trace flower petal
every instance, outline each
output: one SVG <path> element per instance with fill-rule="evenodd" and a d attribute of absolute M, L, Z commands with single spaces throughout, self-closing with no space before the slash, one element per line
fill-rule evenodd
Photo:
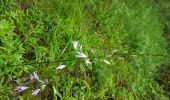
<path fill-rule="evenodd" d="M 87 56 L 82 52 L 77 52 L 77 53 L 76 57 L 79 58 L 86 58 Z"/>
<path fill-rule="evenodd" d="M 30 74 L 30 80 L 33 80 L 34 79 L 34 75 L 32 74 Z"/>
<path fill-rule="evenodd" d="M 39 93 L 41 89 L 36 89 L 32 91 L 32 95 L 35 96 Z"/>
<path fill-rule="evenodd" d="M 86 59 L 85 62 L 86 66 L 87 66 L 91 64 L 93 64 L 88 60 L 90 59 Z"/>
<path fill-rule="evenodd" d="M 22 92 L 29 88 L 30 87 L 21 86 L 17 86 L 17 89 L 14 90 L 17 90 L 18 92 Z"/>
<path fill-rule="evenodd" d="M 65 65 L 61 65 L 57 67 L 56 70 L 60 70 L 64 68 L 65 67 L 67 66 Z"/>
<path fill-rule="evenodd" d="M 35 79 L 39 80 L 39 78 L 38 74 L 34 72 L 33 74 Z"/>
<path fill-rule="evenodd" d="M 73 44 L 73 48 L 76 50 L 78 45 L 78 41 L 73 41 L 72 44 Z"/>
<path fill-rule="evenodd" d="M 42 90 L 44 90 L 46 86 L 44 83 L 43 85 L 41 85 Z"/>
<path fill-rule="evenodd" d="M 31 80 L 35 79 L 39 81 L 39 79 L 38 74 L 34 72 L 33 74 L 30 74 L 30 80 Z"/>

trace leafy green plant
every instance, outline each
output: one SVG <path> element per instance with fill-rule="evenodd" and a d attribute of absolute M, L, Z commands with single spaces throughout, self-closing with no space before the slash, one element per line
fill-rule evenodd
<path fill-rule="evenodd" d="M 5 99 L 32 99 L 36 100 L 43 99 L 61 99 L 65 100 L 90 99 L 124 99 L 128 99 L 132 100 L 137 99 L 159 99 L 166 98 L 162 93 L 162 89 L 154 79 L 155 77 L 155 70 L 157 70 L 157 66 L 166 63 L 167 57 L 167 44 L 163 36 L 163 30 L 159 9 L 159 5 L 153 0 L 149 1 L 145 0 L 141 1 L 137 0 L 132 1 L 128 0 L 107 0 L 103 1 L 93 0 L 58 0 L 48 0 L 50 1 L 40 0 L 23 1 L 15 0 L 8 0 L 4 1 L 0 1 L 0 12 L 2 13 L 0 23 L 0 77 L 1 82 L 0 87 L 0 98 Z M 20 92 L 19 90 L 24 90 Z"/>

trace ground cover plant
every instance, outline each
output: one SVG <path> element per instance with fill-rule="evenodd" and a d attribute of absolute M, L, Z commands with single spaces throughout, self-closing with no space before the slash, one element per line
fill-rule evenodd
<path fill-rule="evenodd" d="M 160 2 L 161 7 L 162 6 L 161 8 L 162 14 L 164 21 L 162 22 L 166 24 L 163 25 L 165 25 L 164 30 L 166 39 L 168 40 L 168 53 L 170 53 L 170 41 L 169 43 L 170 39 L 170 26 L 169 22 L 170 24 L 170 18 L 169 20 L 170 16 L 169 14 L 170 8 L 170 1 L 168 0 L 162 0 L 164 1 Z M 157 76 L 157 79 L 159 83 L 163 88 L 164 90 L 164 94 L 166 94 L 169 98 L 170 96 L 170 87 L 169 89 L 170 85 L 170 77 L 169 79 L 170 72 L 169 74 L 170 70 L 170 64 L 168 63 L 169 64 L 164 64 L 163 66 L 158 69 L 160 69 L 159 72 L 160 74 L 158 78 Z"/>
<path fill-rule="evenodd" d="M 168 59 L 167 54 L 167 43 L 163 35 L 163 29 L 162 20 L 160 13 L 159 5 L 153 0 L 100 0 L 17 0 L 1 0 L 0 3 L 0 79 L 0 99 L 9 100 L 13 99 L 28 100 L 82 100 L 94 100 L 106 100 L 110 99 L 117 100 L 141 100 L 146 99 L 163 100 L 169 99 L 162 94 L 162 89 L 154 79 L 157 75 L 156 71 L 159 66 L 166 63 Z"/>

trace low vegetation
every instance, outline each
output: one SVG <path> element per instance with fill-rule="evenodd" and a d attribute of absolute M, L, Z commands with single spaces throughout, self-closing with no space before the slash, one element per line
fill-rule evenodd
<path fill-rule="evenodd" d="M 155 81 L 155 77 L 158 77 L 157 70 L 160 65 L 167 63 L 168 59 L 167 48 L 168 44 L 164 36 L 164 20 L 161 16 L 161 12 L 160 5 L 154 0 L 133 0 L 133 2 L 129 0 L 46 0 L 1 0 L 0 3 L 0 79 L 0 99 L 7 100 L 19 99 L 22 100 L 49 100 L 53 99 L 72 100 L 86 100 L 90 99 L 103 100 L 113 99 L 120 100 L 146 100 L 164 100 L 168 99 L 163 93 L 162 87 Z"/>

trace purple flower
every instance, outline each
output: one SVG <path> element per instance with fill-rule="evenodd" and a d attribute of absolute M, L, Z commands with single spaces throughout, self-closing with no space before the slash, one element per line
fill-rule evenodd
<path fill-rule="evenodd" d="M 34 75 L 32 74 L 30 74 L 30 80 L 33 80 L 34 79 Z"/>
<path fill-rule="evenodd" d="M 45 84 L 45 81 L 40 80 L 38 74 L 34 72 L 34 73 L 30 75 L 30 80 L 36 79 L 36 80 L 42 84 Z"/>
<path fill-rule="evenodd" d="M 35 79 L 39 80 L 39 78 L 37 74 L 37 73 L 34 72 L 33 74 Z"/>
<path fill-rule="evenodd" d="M 81 58 L 86 58 L 87 56 L 82 52 L 77 52 L 77 53 L 76 57 Z"/>
<path fill-rule="evenodd" d="M 34 73 L 30 75 L 30 80 L 31 80 L 35 79 L 39 81 L 39 79 L 38 74 L 34 72 Z"/>
<path fill-rule="evenodd" d="M 15 90 L 19 91 L 17 92 L 22 92 L 29 88 L 30 87 L 21 86 L 17 86 L 17 88 Z"/>
<path fill-rule="evenodd" d="M 36 89 L 32 91 L 32 95 L 35 96 L 39 93 L 41 89 Z"/>

